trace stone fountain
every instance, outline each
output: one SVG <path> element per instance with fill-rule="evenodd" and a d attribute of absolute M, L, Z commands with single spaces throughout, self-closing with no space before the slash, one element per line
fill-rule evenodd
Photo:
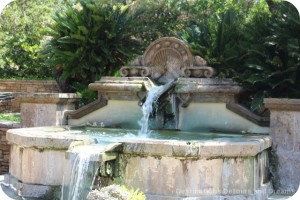
<path fill-rule="evenodd" d="M 237 103 L 238 95 L 242 88 L 230 79 L 214 79 L 216 72 L 202 57 L 192 55 L 184 42 L 175 38 L 166 37 L 155 41 L 147 48 L 142 56 L 136 58 L 129 66 L 125 66 L 120 69 L 121 77 L 104 77 L 88 86 L 92 89 L 98 91 L 98 100 L 75 111 L 68 112 L 68 126 L 16 129 L 8 131 L 7 138 L 11 145 L 10 173 L 6 178 L 6 183 L 14 187 L 23 196 L 40 197 L 54 194 L 53 190 L 61 186 L 64 172 L 79 149 L 96 149 L 99 153 L 90 160 L 100 166 L 99 178 L 111 177 L 108 182 L 118 181 L 130 188 L 141 189 L 149 199 L 267 199 L 270 184 L 268 160 L 268 150 L 271 146 L 271 140 L 268 134 L 268 121 L 255 115 Z M 124 131 L 140 129 L 138 121 L 143 117 L 142 108 L 152 89 L 159 86 L 163 87 L 155 101 L 155 107 L 150 114 L 150 129 L 155 130 L 168 130 L 173 133 L 181 135 L 179 139 L 154 139 L 147 137 L 126 138 L 104 145 L 96 145 L 99 141 L 83 132 L 73 127 L 88 126 L 95 130 L 101 128 Z M 36 192 L 32 194 L 32 187 Z M 190 138 L 192 132 L 194 137 Z"/>

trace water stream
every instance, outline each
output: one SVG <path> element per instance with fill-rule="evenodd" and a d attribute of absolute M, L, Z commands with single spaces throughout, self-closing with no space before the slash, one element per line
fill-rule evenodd
<path fill-rule="evenodd" d="M 157 102 L 157 100 L 171 88 L 175 85 L 175 81 L 172 81 L 164 85 L 154 87 L 148 92 L 146 100 L 143 105 L 142 107 L 142 111 L 143 115 L 140 121 L 138 122 L 141 127 L 141 128 L 139 132 L 139 136 L 144 136 L 148 134 L 149 134 L 149 119 L 150 115 L 153 111 L 153 104 L 154 106 Z"/>
<path fill-rule="evenodd" d="M 81 200 L 85 199 L 91 189 L 96 174 L 97 168 L 97 164 L 93 161 L 96 156 L 98 157 L 101 152 L 97 151 L 91 151 L 90 149 L 86 151 L 82 147 L 82 151 L 76 152 L 75 158 L 71 159 L 72 165 L 71 171 L 68 171 L 67 167 L 65 168 L 65 172 L 62 189 L 61 200 Z"/>
<path fill-rule="evenodd" d="M 65 169 L 65 173 L 64 180 L 61 197 L 61 200 L 81 200 L 85 199 L 91 189 L 97 170 L 98 166 L 95 161 L 95 156 L 99 157 L 100 153 L 104 153 L 95 148 L 95 151 L 91 151 L 91 149 L 81 148 L 79 152 L 76 147 L 76 152 L 74 152 L 76 155 L 74 159 L 72 159 L 72 168 L 70 172 L 69 169 Z M 141 126 L 138 136 L 144 136 L 150 134 L 149 127 L 149 119 L 150 115 L 153 111 L 153 106 L 161 96 L 174 86 L 174 81 L 161 86 L 156 86 L 151 89 L 148 93 L 146 100 L 142 107 L 143 116 L 139 122 Z M 103 143 L 98 145 L 104 146 L 107 144 Z"/>

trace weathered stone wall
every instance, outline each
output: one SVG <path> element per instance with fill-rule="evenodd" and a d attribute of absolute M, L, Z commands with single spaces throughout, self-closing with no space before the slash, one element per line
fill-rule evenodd
<path fill-rule="evenodd" d="M 0 113 L 7 113 L 12 111 L 12 98 L 1 98 L 0 96 Z"/>
<path fill-rule="evenodd" d="M 25 95 L 29 93 L 59 93 L 60 91 L 58 86 L 56 82 L 54 81 L 47 81 L 41 80 L 43 81 L 21 80 L 0 80 L 0 113 L 16 112 L 20 112 L 20 99 Z M 1 98 L 1 96 L 7 96 L 8 94 L 12 97 L 8 98 Z"/>
<path fill-rule="evenodd" d="M 40 93 L 55 93 L 59 92 L 59 88 L 56 82 L 57 81 L 47 81 L 41 80 L 43 81 L 33 80 L 0 80 L 0 92 L 11 92 L 9 93 L 16 92 L 21 92 Z"/>
<path fill-rule="evenodd" d="M 264 103 L 266 107 L 270 109 L 270 135 L 273 141 L 273 149 L 274 149 L 272 162 L 271 165 L 273 173 L 274 178 L 273 183 L 276 189 L 284 193 L 292 193 L 296 192 L 299 186 L 300 182 L 300 115 L 300 99 L 265 99 Z"/>
<path fill-rule="evenodd" d="M 6 138 L 6 132 L 8 129 L 17 128 L 20 126 L 19 123 L 11 122 L 0 122 L 0 175 L 7 173 L 9 170 L 9 162 L 10 150 L 10 146 L 7 141 Z"/>

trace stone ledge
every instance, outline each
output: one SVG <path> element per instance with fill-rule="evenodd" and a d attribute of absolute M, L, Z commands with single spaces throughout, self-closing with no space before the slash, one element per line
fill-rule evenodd
<path fill-rule="evenodd" d="M 47 148 L 68 149 L 72 142 L 77 141 L 84 141 L 84 144 L 88 144 L 93 143 L 89 136 L 79 135 L 73 135 L 69 134 L 67 127 L 38 127 L 36 128 L 29 128 L 11 129 L 7 131 L 6 137 L 9 143 L 16 144 L 25 147 Z"/>
<path fill-rule="evenodd" d="M 151 80 L 147 77 L 103 77 L 98 81 L 94 83 L 89 84 L 89 88 L 96 91 L 101 92 L 122 92 L 126 91 L 137 92 L 149 90 L 154 86 Z"/>
<path fill-rule="evenodd" d="M 16 128 L 20 128 L 20 122 L 16 122 L 3 120 L 0 120 L 0 129 L 4 128 L 7 129 Z"/>
<path fill-rule="evenodd" d="M 131 141 L 125 141 L 123 147 L 123 153 L 128 154 L 163 156 L 184 157 L 209 157 L 213 158 L 228 157 L 245 157 L 254 156 L 268 148 L 271 147 L 272 142 L 270 136 L 246 136 L 243 138 L 224 138 L 214 139 L 203 141 L 172 141 L 144 139 L 135 139 Z"/>
<path fill-rule="evenodd" d="M 278 110 L 295 111 L 300 111 L 300 99 L 293 99 L 275 98 L 265 98 L 264 101 L 264 105 L 271 110 Z"/>
<path fill-rule="evenodd" d="M 113 144 L 102 146 L 104 145 L 86 145 L 78 146 L 67 151 L 65 155 L 66 155 L 66 159 L 73 160 L 75 159 L 77 155 L 83 152 L 97 152 L 97 153 L 92 155 L 89 160 L 91 162 L 104 162 L 114 160 L 116 160 L 118 155 L 117 156 L 117 151 L 121 148 L 122 144 L 120 143 L 111 143 Z"/>
<path fill-rule="evenodd" d="M 23 197 L 33 198 L 46 199 L 57 199 L 59 194 L 61 190 L 61 186 L 40 185 L 39 185 L 23 183 L 16 178 L 10 174 L 6 174 L 4 177 L 4 181 L 2 184 L 7 187 L 11 189 L 16 195 Z"/>
<path fill-rule="evenodd" d="M 74 93 L 20 93 L 18 97 L 18 100 L 22 103 L 37 103 L 41 104 L 58 103 L 58 104 L 69 103 L 77 102 L 79 101 L 81 97 Z"/>
<path fill-rule="evenodd" d="M 36 93 L 43 92 L 51 92 L 49 93 L 56 92 L 60 92 L 60 90 L 56 82 L 57 81 L 47 80 L 6 80 L 0 79 L 0 92 L 38 92 Z"/>

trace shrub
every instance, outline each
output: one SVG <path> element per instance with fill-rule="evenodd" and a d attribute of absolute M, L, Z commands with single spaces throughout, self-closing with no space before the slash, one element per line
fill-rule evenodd
<path fill-rule="evenodd" d="M 51 31 L 48 33 L 52 38 L 45 43 L 43 53 L 48 59 L 48 63 L 55 67 L 58 73 L 57 79 L 61 87 L 65 91 L 72 91 L 72 84 L 79 83 L 86 85 L 97 80 L 103 75 L 113 76 L 117 70 L 129 60 L 133 58 L 133 55 L 140 52 L 140 44 L 134 36 L 138 30 L 134 25 L 135 15 L 131 14 L 128 6 L 120 4 L 111 5 L 102 1 L 86 0 L 79 0 L 77 4 L 68 6 L 64 12 L 57 12 L 54 17 L 55 22 L 51 27 Z"/>
<path fill-rule="evenodd" d="M 299 67 L 300 53 L 299 49 L 300 37 L 299 33 L 300 29 L 299 15 L 296 9 L 288 3 L 284 2 L 277 2 L 269 11 L 267 3 L 258 1 L 244 7 L 237 8 L 231 4 L 223 7 L 211 7 L 205 13 L 205 7 L 201 6 L 198 15 L 193 16 L 193 24 L 188 21 L 189 27 L 181 33 L 181 37 L 189 43 L 193 52 L 205 58 L 214 67 L 219 71 L 218 77 L 224 77 L 231 78 L 238 82 L 245 89 L 240 102 L 253 110 L 259 110 L 265 97 L 277 97 L 300 98 Z M 206 16 L 206 18 L 201 18 L 201 15 Z"/>
<path fill-rule="evenodd" d="M 268 14 L 260 12 L 256 14 L 250 22 L 242 29 L 243 37 L 239 43 L 241 51 L 245 51 L 245 56 L 241 59 L 240 65 L 233 66 L 231 76 L 243 86 L 246 90 L 248 98 L 251 102 L 250 106 L 252 110 L 256 110 L 260 108 L 265 97 L 288 98 L 300 98 L 300 19 L 297 10 L 290 4 L 285 2 L 277 3 L 277 11 Z"/>
<path fill-rule="evenodd" d="M 45 64 L 43 58 L 41 58 L 39 54 L 41 42 L 44 40 L 44 32 L 46 28 L 52 21 L 51 16 L 56 7 L 57 0 L 44 0 L 36 1 L 32 0 L 24 1 L 16 0 L 7 6 L 0 18 L 0 70 L 1 78 L 22 77 L 32 77 L 40 79 L 44 78 L 53 77 L 53 73 L 52 68 Z"/>
<path fill-rule="evenodd" d="M 180 9 L 182 1 L 174 0 L 163 1 L 159 0 L 136 0 L 131 3 L 131 12 L 134 13 L 138 13 L 138 14 L 134 21 L 134 26 L 136 26 L 139 30 L 136 35 L 137 39 L 138 37 L 142 43 L 144 48 L 145 48 L 153 41 L 161 37 L 167 37 L 176 36 L 177 32 L 181 27 L 180 21 L 181 11 Z"/>

